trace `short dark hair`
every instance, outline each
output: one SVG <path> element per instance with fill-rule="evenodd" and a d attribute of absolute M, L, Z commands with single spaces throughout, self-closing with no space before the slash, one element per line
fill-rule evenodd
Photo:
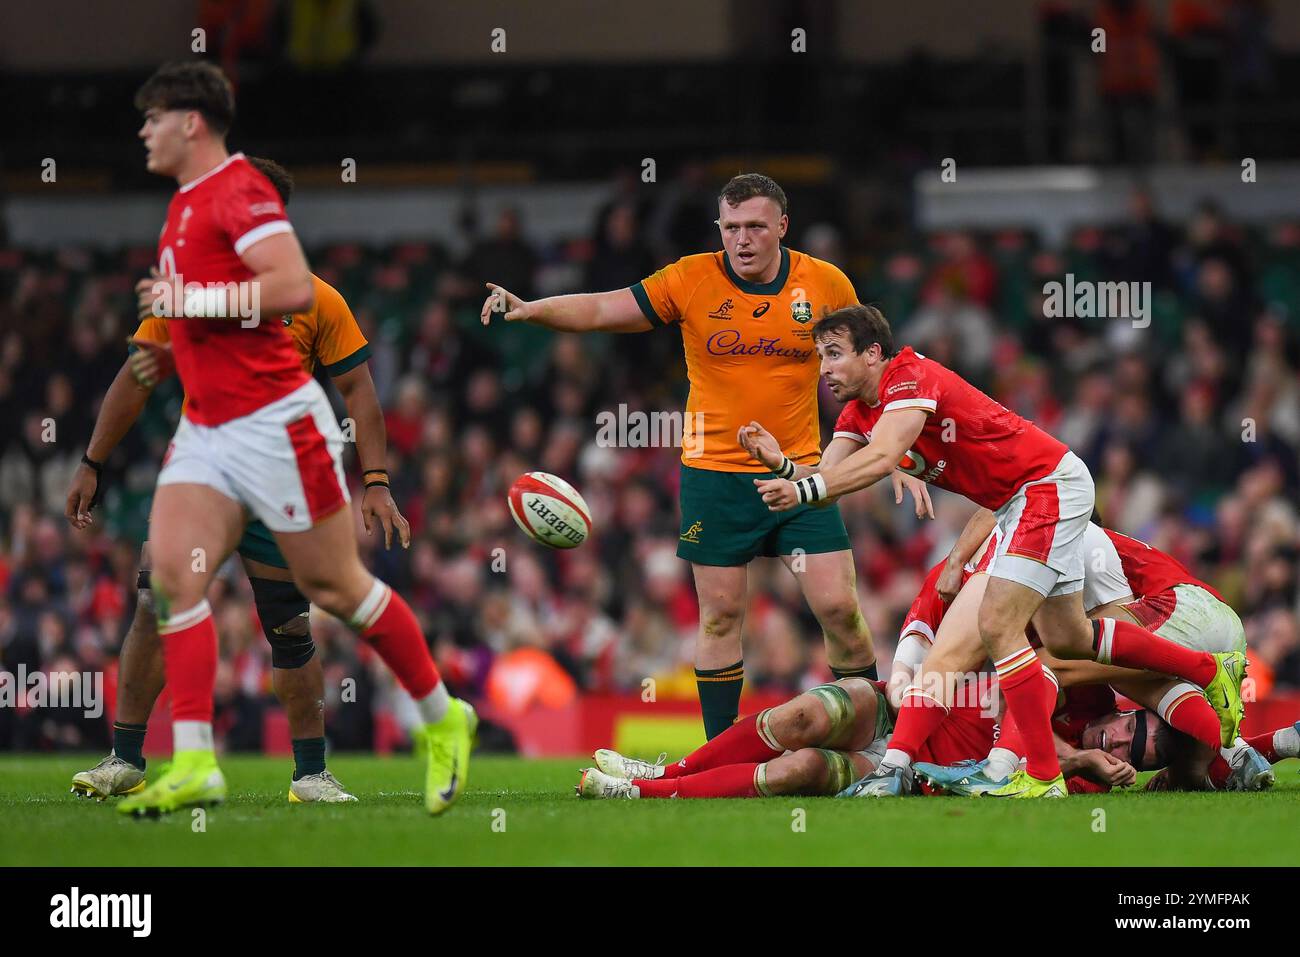
<path fill-rule="evenodd" d="M 219 136 L 224 136 L 232 125 L 235 114 L 235 100 L 232 86 L 220 68 L 210 62 L 199 60 L 169 62 L 160 67 L 137 91 L 134 102 L 137 109 L 143 112 L 155 108 L 166 110 L 195 110 L 201 113 L 210 128 Z"/>
<path fill-rule="evenodd" d="M 892 357 L 895 353 L 892 331 L 888 321 L 876 306 L 856 304 L 833 311 L 824 317 L 813 329 L 814 340 L 821 341 L 835 333 L 847 333 L 857 353 L 865 352 L 872 344 L 879 344 L 883 356 Z"/>
<path fill-rule="evenodd" d="M 764 197 L 774 200 L 778 205 L 782 215 L 787 214 L 788 204 L 785 192 L 777 182 L 766 175 L 755 173 L 744 173 L 733 177 L 723 188 L 719 196 L 719 203 L 724 201 L 729 205 L 734 207 L 751 198 Z"/>
<path fill-rule="evenodd" d="M 294 179 L 291 173 L 281 165 L 269 159 L 261 157 L 247 157 L 247 162 L 269 180 L 279 195 L 283 204 L 287 206 L 294 190 Z"/>

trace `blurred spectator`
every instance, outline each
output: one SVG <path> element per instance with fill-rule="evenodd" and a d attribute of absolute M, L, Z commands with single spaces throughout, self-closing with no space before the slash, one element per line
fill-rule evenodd
<path fill-rule="evenodd" d="M 1154 21 L 1144 0 L 1098 0 L 1094 25 L 1105 31 L 1105 55 L 1096 57 L 1099 91 L 1106 110 L 1113 159 L 1140 164 L 1150 159 L 1152 144 L 1151 130 L 1159 78 L 1159 56 Z"/>
<path fill-rule="evenodd" d="M 490 280 L 504 287 L 525 300 L 532 299 L 535 294 L 535 278 L 539 260 L 531 245 L 522 238 L 519 211 L 508 206 L 499 212 L 494 231 L 490 237 L 481 239 L 473 245 L 462 264 L 462 270 L 471 288 L 472 297 L 477 298 L 484 290 L 484 283 Z"/>

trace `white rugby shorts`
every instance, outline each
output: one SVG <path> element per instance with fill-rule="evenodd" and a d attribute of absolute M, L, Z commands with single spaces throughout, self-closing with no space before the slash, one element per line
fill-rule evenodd
<path fill-rule="evenodd" d="M 208 486 L 242 505 L 273 532 L 303 532 L 348 503 L 349 497 L 341 460 L 344 439 L 324 391 L 314 379 L 289 394 L 249 414 L 214 426 L 199 425 L 183 417 L 164 458 L 157 485 L 190 483 Z"/>

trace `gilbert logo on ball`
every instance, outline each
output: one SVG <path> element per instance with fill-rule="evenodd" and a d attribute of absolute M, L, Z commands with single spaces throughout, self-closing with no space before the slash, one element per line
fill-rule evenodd
<path fill-rule="evenodd" d="M 526 473 L 514 482 L 508 493 L 508 508 L 517 525 L 533 540 L 549 547 L 564 549 L 576 547 L 584 542 L 591 533 L 590 510 L 580 494 L 570 484 L 550 473 L 535 471 Z"/>

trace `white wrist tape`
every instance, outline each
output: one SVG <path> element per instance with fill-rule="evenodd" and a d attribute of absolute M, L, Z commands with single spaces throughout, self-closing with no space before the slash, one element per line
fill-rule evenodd
<path fill-rule="evenodd" d="M 812 504 L 827 497 L 825 480 L 819 472 L 794 483 L 798 491 L 800 502 L 804 504 Z"/>
<path fill-rule="evenodd" d="M 785 479 L 790 479 L 794 474 L 796 470 L 796 466 L 794 462 L 787 457 L 783 457 L 782 463 L 778 468 L 775 473 L 778 477 Z"/>

